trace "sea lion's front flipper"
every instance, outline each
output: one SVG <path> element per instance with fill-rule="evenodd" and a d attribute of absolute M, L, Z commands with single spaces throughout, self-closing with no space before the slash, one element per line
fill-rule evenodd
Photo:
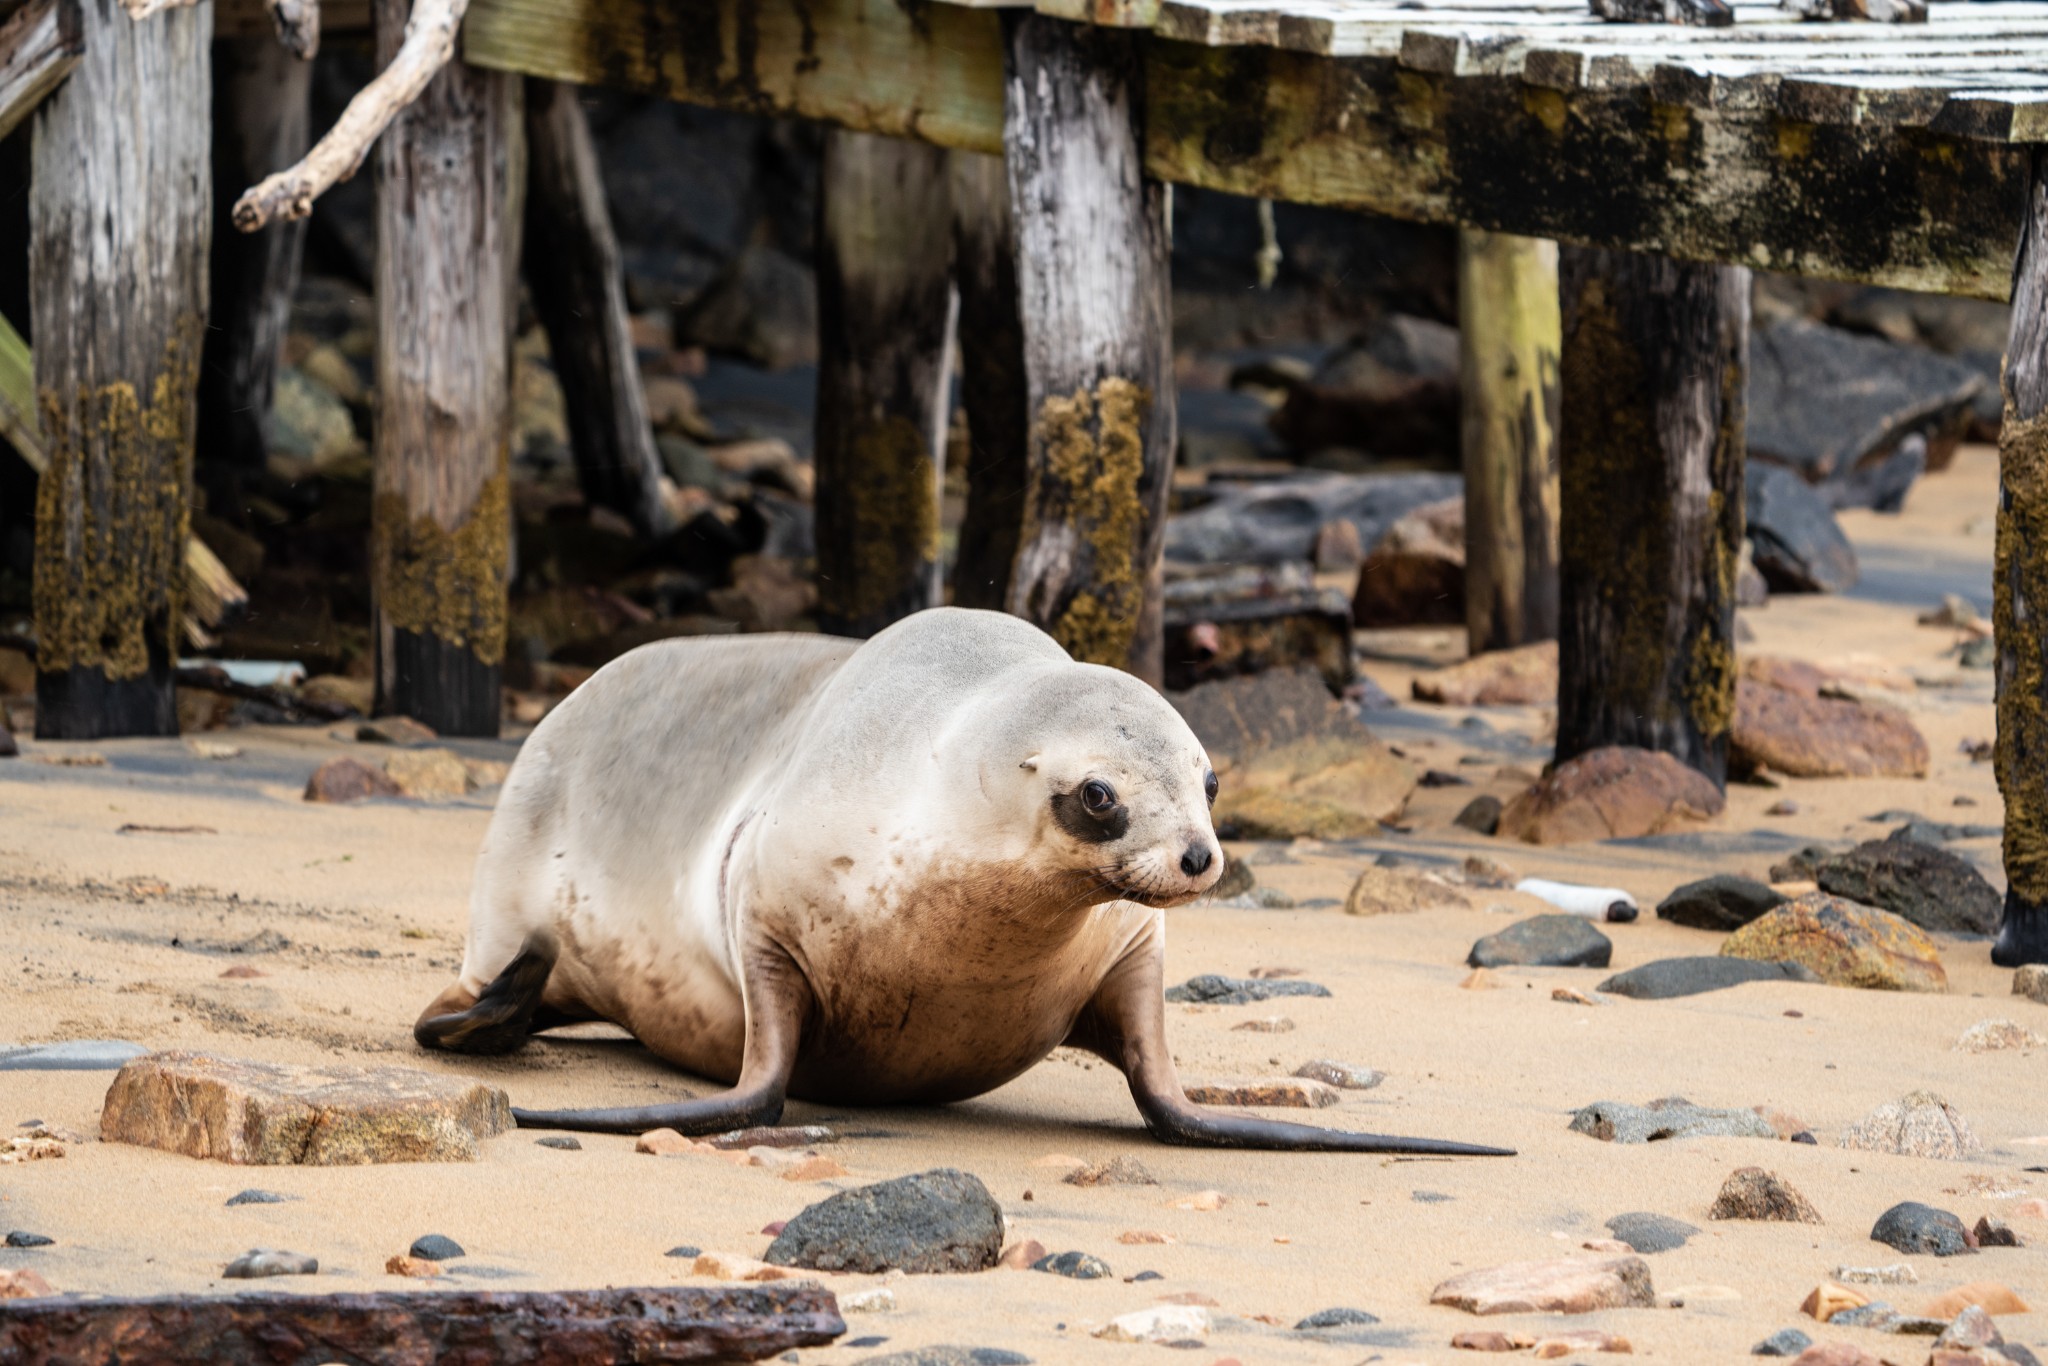
<path fill-rule="evenodd" d="M 1215 1110 L 1187 1101 L 1166 1044 L 1163 1001 L 1163 954 L 1156 935 L 1137 944 L 1112 970 L 1076 1024 L 1067 1044 L 1096 1053 L 1123 1071 L 1149 1131 L 1160 1141 L 1180 1145 L 1259 1149 L 1473 1156 L 1513 1156 L 1513 1150 L 1445 1141 L 1348 1132 Z"/>
<path fill-rule="evenodd" d="M 786 953 L 773 947 L 750 952 L 745 966 L 746 1038 L 740 1078 L 730 1090 L 714 1096 L 649 1107 L 556 1111 L 512 1110 L 518 1126 L 606 1133 L 639 1133 L 665 1127 L 686 1135 L 709 1134 L 778 1123 L 813 998 L 808 984 Z"/>

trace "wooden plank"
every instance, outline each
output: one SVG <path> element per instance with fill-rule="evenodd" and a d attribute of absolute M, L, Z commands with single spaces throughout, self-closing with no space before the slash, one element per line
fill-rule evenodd
<path fill-rule="evenodd" d="M 1820 74 L 1782 77 L 1777 81 L 1774 104 L 1780 114 L 1806 122 L 1845 125 L 1876 123 L 1909 126 L 1925 125 L 1934 118 L 1959 88 L 2024 90 L 2048 83 L 2048 71 L 2024 72 L 2001 70 L 2001 58 L 1984 58 L 1985 65 L 1965 78 L 1953 68 L 1918 74 L 1862 71 L 1840 75 Z"/>
<path fill-rule="evenodd" d="M 2029 85 L 2048 83 L 2048 54 L 2032 51 L 2007 55 L 1954 56 L 1947 53 L 1928 53 L 1915 57 L 1877 58 L 1866 56 L 1818 57 L 1797 62 L 1729 60 L 1657 63 L 1650 72 L 1651 95 L 1662 102 L 1700 109 L 1749 110 L 1772 108 L 1791 113 L 1779 100 L 1779 89 L 1787 77 L 1836 75 L 1848 81 L 1861 74 L 1871 78 L 1874 91 L 1885 76 L 1916 72 L 1918 81 L 1949 90 L 2002 85 L 2004 76 L 2016 76 Z M 1910 101 L 1891 105 L 1880 99 L 1872 106 L 1880 112 L 1893 108 L 1898 118 L 1880 121 L 1916 122 Z"/>
<path fill-rule="evenodd" d="M 747 112 L 818 120 L 854 130 L 920 138 L 938 145 L 999 154 L 1003 146 L 1000 15 L 943 4 L 921 4 L 912 11 L 892 0 L 579 0 L 472 0 L 463 28 L 463 59 L 476 66 L 617 88 Z"/>
<path fill-rule="evenodd" d="M 1953 93 L 1929 126 L 1933 131 L 1982 140 L 2015 144 L 2048 142 L 2048 80 L 2039 89 L 2011 91 L 1961 92 Z"/>
<path fill-rule="evenodd" d="M 1258 0 L 1207 0 L 1203 3 L 1188 3 L 1184 0 L 1164 0 L 1153 28 L 1154 33 L 1165 38 L 1214 46 L 1271 45 L 1276 42 L 1281 9 Z"/>
<path fill-rule="evenodd" d="M 1269 49 L 1211 49 L 1157 42 L 1148 67 L 1149 168 L 1162 178 L 1250 196 L 1335 205 L 1408 219 L 1653 252 L 1693 261 L 1741 261 L 1787 272 L 1994 298 L 2006 295 L 2024 180 L 2025 154 L 1995 144 L 1869 127 L 1813 129 L 1810 136 L 1783 137 L 1775 113 L 1692 112 L 1656 106 L 1631 90 L 1561 93 L 1532 88 L 1511 77 L 1437 78 L 1368 59 L 1334 60 Z"/>
<path fill-rule="evenodd" d="M 31 0 L 0 24 L 0 137 L 5 137 L 54 90 L 77 63 L 83 51 L 80 15 L 76 0 Z"/>

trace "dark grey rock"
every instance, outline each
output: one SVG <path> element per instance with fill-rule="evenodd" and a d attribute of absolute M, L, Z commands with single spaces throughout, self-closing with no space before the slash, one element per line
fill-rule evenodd
<path fill-rule="evenodd" d="M 1378 1324 L 1381 1320 L 1376 1316 L 1363 1310 L 1346 1307 L 1333 1307 L 1313 1313 L 1294 1324 L 1295 1331 L 1312 1331 Z"/>
<path fill-rule="evenodd" d="M 1157 1281 L 1164 1279 L 1161 1273 L 1154 1270 L 1143 1270 L 1128 1279 L 1134 1283 L 1139 1282 Z"/>
<path fill-rule="evenodd" d="M 1350 520 L 1359 531 L 1361 547 L 1375 546 L 1398 519 L 1421 506 L 1461 494 L 1463 478 L 1453 473 L 1405 473 L 1320 474 L 1256 483 L 1211 482 L 1211 501 L 1200 508 L 1170 517 L 1166 533 L 1166 556 L 1171 560 L 1195 563 L 1271 564 L 1312 560 L 1317 533 L 1326 522 Z"/>
<path fill-rule="evenodd" d="M 1551 914 L 1533 917 L 1477 940 L 1467 957 L 1468 967 L 1534 966 L 1609 966 L 1613 942 L 1586 920 L 1571 915 Z"/>
<path fill-rule="evenodd" d="M 318 1274 L 318 1259 L 285 1251 L 265 1249 L 253 1249 L 246 1254 L 228 1264 L 222 1274 L 225 1279 L 255 1279 L 286 1275 L 307 1275 Z"/>
<path fill-rule="evenodd" d="M 466 1256 L 465 1249 L 452 1239 L 440 1234 L 427 1234 L 416 1239 L 409 1248 L 409 1256 L 435 1261 L 446 1261 Z"/>
<path fill-rule="evenodd" d="M 21 1230 L 15 1230 L 8 1233 L 5 1238 L 5 1246 L 12 1248 L 34 1248 L 54 1245 L 55 1240 L 49 1236 Z"/>
<path fill-rule="evenodd" d="M 890 1339 L 880 1335 L 868 1335 L 847 1340 L 840 1345 L 850 1348 L 871 1348 L 883 1345 Z"/>
<path fill-rule="evenodd" d="M 1784 1328 L 1765 1339 L 1750 1350 L 1752 1355 L 1779 1357 L 1796 1357 L 1813 1344 L 1809 1335 L 1797 1328 Z"/>
<path fill-rule="evenodd" d="M 1916 1202 L 1906 1201 L 1891 1207 L 1879 1217 L 1871 1231 L 1871 1238 L 1906 1253 L 1925 1253 L 1940 1257 L 1975 1253 L 1975 1249 L 1969 1246 L 1963 1224 L 1956 1215 Z"/>
<path fill-rule="evenodd" d="M 1100 1279 L 1113 1277 L 1113 1271 L 1102 1259 L 1080 1251 L 1069 1251 L 1044 1257 L 1031 1264 L 1033 1270 L 1079 1279 Z"/>
<path fill-rule="evenodd" d="M 580 1141 L 571 1135 L 546 1135 L 535 1140 L 536 1146 L 567 1151 L 580 1151 L 582 1147 Z"/>
<path fill-rule="evenodd" d="M 1801 319 L 1758 327 L 1751 335 L 1746 440 L 1752 469 L 1761 461 L 1794 468 L 1808 481 L 1842 486 L 1831 494 L 1848 507 L 1858 491 L 1858 468 L 1878 464 L 1912 434 L 1935 438 L 1957 436 L 1966 428 L 1985 381 L 1975 366 L 1966 361 Z"/>
<path fill-rule="evenodd" d="M 1691 1236 L 1699 1232 L 1698 1228 L 1677 1219 L 1651 1212 L 1630 1212 L 1615 1216 L 1607 1221 L 1605 1226 L 1616 1239 L 1627 1244 L 1638 1254 L 1654 1254 L 1682 1247 Z"/>
<path fill-rule="evenodd" d="M 1821 980 L 1810 969 L 1795 963 L 1763 962 L 1718 956 L 1701 956 L 1653 961 L 1619 973 L 1599 983 L 1596 991 L 1643 1000 L 1669 999 L 1723 989 L 1751 981 L 1782 981 L 1817 982 Z"/>
<path fill-rule="evenodd" d="M 1206 973 L 1163 992 L 1168 1002 L 1234 1005 L 1252 1003 L 1283 996 L 1329 997 L 1331 993 L 1325 986 L 1299 979 L 1241 979 Z"/>
<path fill-rule="evenodd" d="M 1979 1248 L 1998 1247 L 2016 1247 L 2021 1245 L 2019 1238 L 2013 1229 L 2002 1220 L 1987 1214 L 1981 1217 L 1971 1232 Z"/>
<path fill-rule="evenodd" d="M 1429 1204 L 1450 1202 L 1455 1198 L 1445 1193 L 1423 1190 L 1413 1190 L 1411 1194 L 1411 1202 Z"/>
<path fill-rule="evenodd" d="M 664 1255 L 668 1257 L 679 1258 L 695 1258 L 701 1255 L 702 1250 L 699 1246 L 685 1244 L 677 1246 L 668 1250 Z"/>
<path fill-rule="evenodd" d="M 1769 868 L 1769 875 L 1772 882 L 1813 881 L 1820 864 L 1835 855 L 1837 851 L 1823 845 L 1814 844 L 1802 847 Z"/>
<path fill-rule="evenodd" d="M 1793 471 L 1780 466 L 1751 461 L 1746 470 L 1746 510 L 1753 562 L 1772 592 L 1842 592 L 1854 586 L 1859 573 L 1854 549 L 1841 529 L 1827 500 Z"/>
<path fill-rule="evenodd" d="M 129 1061 L 151 1051 L 142 1045 L 119 1040 L 74 1040 L 40 1045 L 0 1045 L 0 1071 L 35 1070 L 68 1071 L 94 1071 L 117 1070 Z"/>
<path fill-rule="evenodd" d="M 1917 433 L 1907 436 L 1889 452 L 1847 471 L 1824 486 L 1823 493 L 1834 508 L 1867 507 L 1879 512 L 1894 513 L 1901 511 L 1906 494 L 1926 470 L 1928 453 L 1925 439 Z"/>
<path fill-rule="evenodd" d="M 1658 918 L 1689 927 L 1724 932 L 1738 929 L 1788 899 L 1766 884 L 1731 874 L 1718 874 L 1678 887 L 1657 906 Z"/>
<path fill-rule="evenodd" d="M 1868 1304 L 1838 1311 L 1827 1319 L 1830 1326 L 1868 1328 L 1887 1331 L 1900 1315 L 1888 1302 L 1874 1301 Z"/>
<path fill-rule="evenodd" d="M 979 1178 L 954 1169 L 942 1168 L 841 1192 L 806 1208 L 792 1218 L 763 1255 L 769 1263 L 820 1270 L 874 1273 L 897 1268 L 913 1273 L 967 1272 L 993 1267 L 1000 1255 L 1003 1223 L 999 1206 Z"/>
<path fill-rule="evenodd" d="M 1568 1128 L 1601 1140 L 1625 1144 L 1655 1142 L 1669 1139 L 1708 1136 L 1727 1136 L 1775 1139 L 1775 1130 L 1752 1109 L 1713 1109 L 1697 1106 L 1680 1096 L 1657 1099 L 1644 1106 L 1605 1101 L 1576 1110 Z"/>
<path fill-rule="evenodd" d="M 299 1197 L 256 1188 L 244 1189 L 224 1202 L 227 1207 L 256 1204 L 276 1204 L 295 1200 Z"/>
<path fill-rule="evenodd" d="M 1242 860 L 1226 856 L 1225 868 L 1217 883 L 1211 889 L 1209 895 L 1213 898 L 1221 900 L 1251 893 L 1258 884 L 1250 866 Z"/>
<path fill-rule="evenodd" d="M 861 1366 L 1031 1366 L 1033 1359 L 1021 1353 L 1004 1349 L 939 1345 L 896 1352 L 863 1359 Z"/>
<path fill-rule="evenodd" d="M 1883 841 L 1868 841 L 1819 863 L 1814 880 L 1828 893 L 1892 912 L 1925 929 L 1939 932 L 1989 934 L 1996 930 L 2003 910 L 2003 898 L 1967 860 L 1940 848 L 1894 834 Z"/>
<path fill-rule="evenodd" d="M 1454 819 L 1454 824 L 1487 836 L 1492 836 L 1497 832 L 1503 804 L 1497 796 L 1482 795 L 1474 798 L 1463 807 Z"/>

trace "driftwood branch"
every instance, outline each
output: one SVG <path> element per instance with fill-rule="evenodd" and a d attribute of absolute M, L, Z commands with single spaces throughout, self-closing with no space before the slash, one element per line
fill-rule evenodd
<path fill-rule="evenodd" d="M 0 25 L 0 138 L 12 130 L 62 81 L 79 59 L 83 46 L 78 13 L 70 0 L 31 0 Z"/>
<path fill-rule="evenodd" d="M 239 231 L 254 232 L 273 222 L 304 218 L 319 194 L 356 173 L 372 145 L 397 115 L 416 99 L 436 73 L 450 61 L 467 0 L 415 0 L 398 55 L 349 104 L 335 125 L 298 164 L 268 177 L 244 193 L 234 206 L 232 218 Z M 132 0 L 141 5 L 158 0 Z"/>
<path fill-rule="evenodd" d="M 189 7 L 196 4 L 199 0 L 120 0 L 132 20 L 139 22 L 175 8 Z"/>

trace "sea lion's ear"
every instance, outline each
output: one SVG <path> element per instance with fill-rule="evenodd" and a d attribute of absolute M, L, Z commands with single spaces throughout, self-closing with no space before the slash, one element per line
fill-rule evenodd
<path fill-rule="evenodd" d="M 1019 767 L 1025 770 L 1035 772 L 1039 768 L 1040 754 L 1034 753 L 1020 763 Z"/>

